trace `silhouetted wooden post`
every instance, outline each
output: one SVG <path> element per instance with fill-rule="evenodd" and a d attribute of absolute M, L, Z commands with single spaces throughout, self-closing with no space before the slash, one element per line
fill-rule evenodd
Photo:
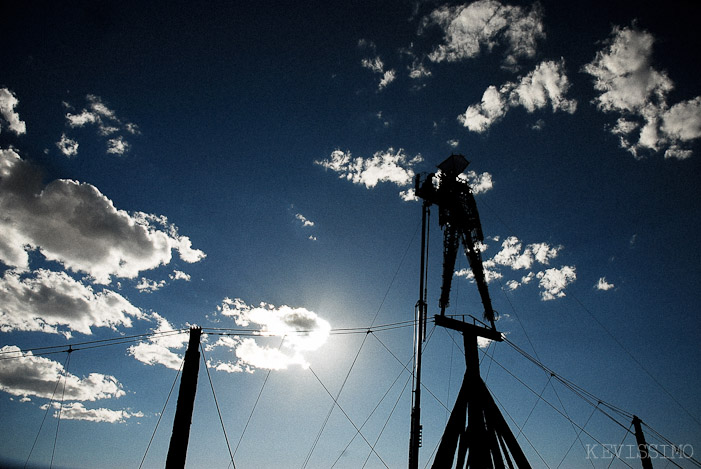
<path fill-rule="evenodd" d="M 641 421 L 638 417 L 634 415 L 632 422 L 634 426 L 635 434 L 640 455 L 642 465 L 643 469 L 653 469 L 653 468 L 649 454 L 648 446 L 645 440 L 641 425 Z"/>
<path fill-rule="evenodd" d="M 185 464 L 191 423 L 198 378 L 200 354 L 199 349 L 201 333 L 201 328 L 193 326 L 190 330 L 189 344 L 185 356 L 174 422 L 166 463 L 166 469 L 184 468 Z"/>

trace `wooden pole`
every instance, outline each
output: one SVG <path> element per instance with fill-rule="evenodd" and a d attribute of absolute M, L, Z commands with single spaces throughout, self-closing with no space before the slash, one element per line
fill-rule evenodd
<path fill-rule="evenodd" d="M 166 469 L 183 469 L 185 465 L 191 423 L 197 386 L 200 356 L 199 348 L 200 344 L 201 328 L 193 326 L 190 330 L 189 342 L 185 357 L 172 433 L 166 463 Z"/>

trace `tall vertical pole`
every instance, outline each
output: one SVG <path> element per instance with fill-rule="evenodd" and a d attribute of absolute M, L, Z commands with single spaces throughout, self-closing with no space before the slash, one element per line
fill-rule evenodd
<path fill-rule="evenodd" d="M 642 430 L 641 420 L 634 414 L 632 422 L 634 426 L 635 434 L 640 456 L 643 469 L 653 469 L 649 453 L 649 449 L 647 444 Z"/>
<path fill-rule="evenodd" d="M 190 330 L 189 344 L 185 356 L 171 438 L 166 463 L 166 469 L 180 469 L 185 467 L 189 437 L 198 378 L 200 354 L 199 350 L 201 333 L 201 328 L 193 326 Z"/>
<path fill-rule="evenodd" d="M 425 323 L 426 313 L 425 284 L 426 238 L 428 206 L 425 202 L 422 207 L 422 225 L 421 240 L 420 273 L 419 299 L 416 305 L 415 312 L 414 359 L 412 405 L 409 458 L 409 469 L 417 469 L 419 462 L 419 449 L 421 445 L 420 403 L 421 385 L 421 365 L 422 343 L 425 338 Z"/>

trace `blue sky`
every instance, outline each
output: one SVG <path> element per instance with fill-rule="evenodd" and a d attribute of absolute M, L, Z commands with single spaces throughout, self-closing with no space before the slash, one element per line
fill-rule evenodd
<path fill-rule="evenodd" d="M 420 204 L 413 197 L 413 176 L 430 172 L 452 153 L 463 153 L 471 163 L 465 174 L 475 193 L 485 235 L 483 257 L 500 330 L 512 341 L 483 347 L 482 374 L 534 467 L 608 467 L 599 445 L 631 445 L 629 412 L 678 445 L 701 453 L 701 387 L 698 308 L 701 256 L 698 245 L 701 107 L 698 7 L 688 2 L 478 2 L 225 2 L 17 3 L 3 6 L 0 88 L 0 408 L 8 437 L 0 440 L 0 462 L 13 463 L 63 467 L 139 467 L 183 356 L 188 334 L 167 333 L 200 324 L 212 380 L 237 467 L 363 467 L 402 467 L 407 463 L 410 402 L 411 321 L 418 294 Z M 425 353 L 422 466 L 429 465 L 464 373 L 460 337 L 431 326 Z M 188 459 L 188 467 L 225 467 L 230 459 L 205 370 L 201 367 Z M 464 257 L 457 262 L 449 314 L 481 314 L 481 303 Z M 429 263 L 429 316 L 438 313 L 442 248 L 435 213 L 432 218 Z M 170 400 L 143 465 L 160 468 L 165 460 L 175 403 Z M 524 357 L 516 346 L 596 397 L 592 405 Z M 67 362 L 66 345 L 122 337 L 123 343 L 74 351 Z M 616 422 L 595 408 L 599 399 L 623 409 Z M 639 467 L 635 455 L 613 461 L 611 467 Z M 59 392 L 64 402 L 58 427 Z"/>

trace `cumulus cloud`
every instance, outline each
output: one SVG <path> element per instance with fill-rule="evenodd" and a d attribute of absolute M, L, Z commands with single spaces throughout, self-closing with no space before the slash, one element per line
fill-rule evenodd
<path fill-rule="evenodd" d="M 419 155 L 411 158 L 406 155 L 403 149 L 396 151 L 391 147 L 387 150 L 375 152 L 371 158 L 353 157 L 350 152 L 344 152 L 340 150 L 333 151 L 328 159 L 315 161 L 315 163 L 327 169 L 338 173 L 340 178 L 344 178 L 356 184 L 363 184 L 369 189 L 374 187 L 381 182 L 391 182 L 400 187 L 411 185 L 415 174 L 413 167 L 424 159 Z"/>
<path fill-rule="evenodd" d="M 577 104 L 575 99 L 567 99 L 566 95 L 571 85 L 565 72 L 564 58 L 559 61 L 545 61 L 537 65 L 533 71 L 513 82 L 507 82 L 498 88 L 492 84 L 484 91 L 481 103 L 470 105 L 464 113 L 457 118 L 460 122 L 471 131 L 481 133 L 503 118 L 510 109 L 517 107 L 523 107 L 530 113 L 549 107 L 555 112 L 560 111 L 574 114 Z"/>
<path fill-rule="evenodd" d="M 107 106 L 100 97 L 90 94 L 86 96 L 87 106 L 80 111 L 75 113 L 71 112 L 74 108 L 69 104 L 64 102 L 64 106 L 70 111 L 66 113 L 66 122 L 70 128 L 78 128 L 88 126 L 95 126 L 99 136 L 104 137 L 110 137 L 107 141 L 107 146 L 106 150 L 107 154 L 121 155 L 125 154 L 130 148 L 130 144 L 125 140 L 125 135 L 138 135 L 140 132 L 137 125 L 131 122 L 124 121 L 117 116 L 115 112 Z M 57 144 L 64 154 L 68 156 L 74 156 L 65 153 L 59 141 Z M 77 141 L 68 139 L 74 143 L 77 151 Z"/>
<path fill-rule="evenodd" d="M 191 276 L 188 274 L 184 272 L 178 270 L 174 270 L 172 274 L 168 275 L 171 280 L 181 280 L 188 281 L 188 283 L 191 279 Z"/>
<path fill-rule="evenodd" d="M 7 126 L 8 129 L 17 135 L 21 135 L 26 133 L 26 125 L 24 121 L 20 120 L 18 113 L 14 110 L 19 102 L 14 93 L 6 88 L 0 88 L 0 118 L 0 132 L 3 128 L 3 124 Z"/>
<path fill-rule="evenodd" d="M 171 369 L 178 370 L 182 362 L 182 357 L 172 350 L 177 350 L 184 349 L 189 339 L 188 331 L 176 331 L 167 319 L 157 313 L 153 313 L 151 318 L 158 324 L 152 331 L 156 334 L 149 337 L 148 341 L 141 342 L 128 348 L 128 354 L 144 364 L 153 365 L 161 365 Z"/>
<path fill-rule="evenodd" d="M 601 277 L 595 285 L 595 289 L 602 291 L 607 291 L 613 288 L 614 288 L 614 284 L 608 283 L 605 278 L 606 277 Z"/>
<path fill-rule="evenodd" d="M 576 280 L 576 271 L 574 266 L 564 266 L 559 269 L 553 268 L 540 272 L 536 276 L 539 280 L 539 285 L 541 289 L 541 297 L 543 301 L 547 301 L 566 296 L 564 290 L 567 286 Z"/>
<path fill-rule="evenodd" d="M 190 238 L 178 235 L 177 228 L 162 217 L 141 213 L 131 214 L 119 209 L 93 185 L 64 179 L 55 180 L 44 186 L 39 172 L 12 150 L 0 150 L 0 244 L 0 260 L 7 265 L 22 270 L 28 269 L 27 250 L 38 249 L 47 259 L 59 262 L 72 271 L 88 273 L 97 283 L 110 283 L 111 276 L 135 278 L 140 272 L 170 263 L 174 249 L 185 262 L 197 262 L 206 256 L 203 252 L 192 248 Z"/>
<path fill-rule="evenodd" d="M 79 145 L 77 141 L 69 138 L 63 133 L 60 140 L 56 144 L 61 153 L 68 157 L 72 157 L 77 155 Z"/>
<path fill-rule="evenodd" d="M 62 405 L 56 402 L 52 402 L 52 408 L 57 409 L 53 415 L 55 419 L 59 417 L 63 420 L 77 420 L 108 423 L 122 423 L 131 417 L 140 418 L 145 415 L 141 412 L 133 412 L 125 410 L 113 410 L 104 408 L 88 409 L 80 402 L 67 403 Z"/>
<path fill-rule="evenodd" d="M 133 319 L 143 319 L 141 311 L 116 292 L 105 289 L 96 292 L 92 287 L 75 280 L 64 272 L 57 272 L 41 269 L 28 276 L 11 270 L 6 270 L 0 279 L 0 331 L 7 332 L 16 330 L 25 331 L 40 331 L 50 333 L 62 333 L 70 337 L 70 332 L 92 334 L 92 327 L 109 327 L 115 330 L 118 326 L 131 327 Z"/>
<path fill-rule="evenodd" d="M 22 352 L 20 348 L 12 345 L 0 347 L 0 352 L 3 356 L 22 357 L 0 360 L 0 390 L 16 396 L 28 397 L 51 398 L 57 383 L 61 378 L 61 388 L 65 384 L 64 399 L 78 401 L 93 401 L 101 399 L 118 398 L 125 395 L 123 387 L 115 377 L 98 373 L 91 373 L 86 377 L 81 378 L 66 372 L 62 364 L 44 357 L 35 356 L 30 352 Z"/>
<path fill-rule="evenodd" d="M 144 277 L 142 277 L 138 284 L 134 287 L 138 290 L 142 292 L 152 292 L 158 290 L 166 285 L 166 281 L 164 280 L 157 281 L 148 279 Z"/>
<path fill-rule="evenodd" d="M 594 77 L 594 88 L 600 92 L 594 101 L 600 111 L 619 115 L 615 124 L 609 130 L 619 138 L 619 145 L 637 158 L 642 157 L 645 151 L 654 152 L 664 152 L 665 158 L 686 159 L 693 153 L 684 144 L 701 137 L 701 96 L 669 106 L 667 99 L 668 94 L 675 86 L 665 71 L 656 70 L 652 64 L 652 53 L 655 40 L 652 34 L 634 26 L 628 27 L 615 26 L 603 49 L 598 51 L 593 61 L 584 66 L 583 70 Z"/>
<path fill-rule="evenodd" d="M 242 299 L 225 298 L 218 310 L 222 315 L 232 317 L 237 325 L 243 327 L 258 326 L 257 334 L 266 337 L 284 337 L 283 343 L 278 349 L 259 344 L 254 338 L 226 337 L 221 338 L 212 346 L 224 346 L 234 351 L 238 361 L 226 364 L 220 364 L 224 371 L 236 371 L 251 370 L 255 368 L 270 369 L 285 369 L 292 365 L 309 366 L 302 353 L 319 349 L 326 341 L 330 332 L 330 324 L 315 313 L 304 308 L 293 308 L 286 305 L 278 307 L 263 302 L 258 306 L 247 305 Z"/>
<path fill-rule="evenodd" d="M 443 31 L 443 43 L 438 45 L 428 56 L 432 62 L 453 62 L 476 57 L 483 51 L 490 52 L 497 46 L 505 46 L 504 68 L 514 70 L 518 68 L 518 61 L 523 58 L 534 58 L 538 40 L 544 38 L 543 17 L 540 6 L 537 2 L 529 9 L 516 6 L 505 5 L 495 0 L 479 0 L 466 5 L 454 6 L 443 6 L 436 9 L 423 21 L 422 28 L 438 25 Z"/>
<path fill-rule="evenodd" d="M 562 246 L 553 246 L 546 243 L 532 243 L 526 245 L 515 236 L 511 236 L 502 241 L 500 250 L 491 257 L 484 256 L 483 265 L 485 276 L 488 283 L 506 277 L 503 270 L 504 266 L 512 271 L 527 271 L 517 279 L 510 279 L 505 282 L 505 287 L 512 291 L 530 283 L 535 279 L 539 279 L 539 287 L 541 291 L 541 298 L 545 301 L 565 296 L 564 289 L 576 279 L 575 267 L 565 266 L 558 269 L 554 268 L 538 271 L 537 267 L 549 265 L 551 261 L 555 259 L 563 248 Z M 469 267 L 455 272 L 456 276 L 474 280 L 474 275 Z M 487 251 L 487 245 L 483 245 L 479 248 L 483 253 Z M 498 242 L 500 237 L 493 237 L 494 241 Z"/>

